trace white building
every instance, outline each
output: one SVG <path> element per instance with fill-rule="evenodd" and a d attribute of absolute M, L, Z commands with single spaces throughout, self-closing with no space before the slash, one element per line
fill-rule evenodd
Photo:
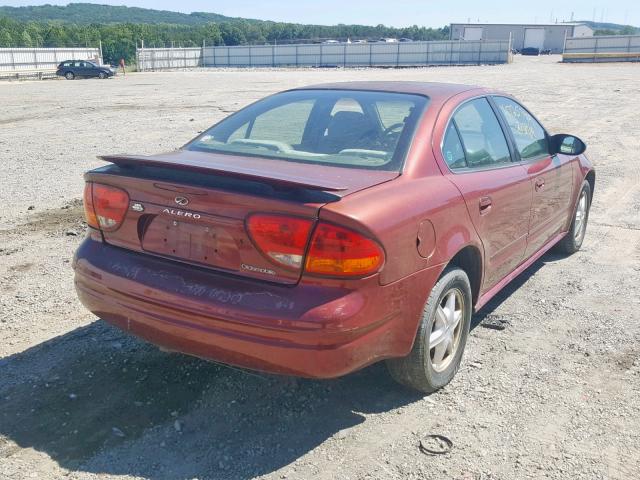
<path fill-rule="evenodd" d="M 533 47 L 542 50 L 550 49 L 555 54 L 563 51 L 565 37 L 578 37 L 593 36 L 593 30 L 585 24 L 579 23 L 535 24 L 474 24 L 454 23 L 450 24 L 450 40 L 508 40 L 511 35 L 512 48 L 519 49 Z"/>

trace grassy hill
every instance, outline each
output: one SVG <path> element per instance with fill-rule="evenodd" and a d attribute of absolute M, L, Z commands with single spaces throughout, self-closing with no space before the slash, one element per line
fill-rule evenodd
<path fill-rule="evenodd" d="M 133 23 L 156 24 L 161 23 L 187 25 L 196 25 L 211 22 L 217 23 L 234 20 L 233 18 L 213 13 L 196 12 L 189 14 L 163 10 L 158 10 L 134 7 L 104 5 L 84 3 L 71 3 L 65 6 L 47 5 L 15 7 L 5 6 L 0 6 L 0 16 L 6 16 L 15 20 L 26 22 L 31 21 L 43 22 L 53 21 L 66 23 L 83 24 L 98 23 L 102 24 L 119 23 Z"/>

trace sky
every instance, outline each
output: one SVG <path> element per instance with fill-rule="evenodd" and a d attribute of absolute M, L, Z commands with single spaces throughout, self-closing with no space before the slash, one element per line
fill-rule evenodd
<path fill-rule="evenodd" d="M 635 25 L 640 27 L 640 2 L 636 0 L 571 0 L 560 2 L 553 0 L 522 1 L 486 0 L 481 1 L 463 0 L 444 1 L 424 0 L 369 0 L 365 1 L 347 0 L 273 0 L 269 1 L 231 0 L 220 1 L 190 0 L 105 0 L 97 1 L 83 0 L 88 3 L 123 5 L 183 12 L 202 11 L 218 13 L 229 16 L 302 23 L 329 24 L 349 23 L 370 25 L 383 24 L 393 26 L 407 26 L 415 24 L 422 26 L 440 27 L 453 22 L 510 23 L 552 23 L 556 21 L 570 21 L 573 13 L 573 20 L 592 20 Z M 69 1 L 0 0 L 0 5 L 17 6 L 48 4 L 65 5 Z"/>

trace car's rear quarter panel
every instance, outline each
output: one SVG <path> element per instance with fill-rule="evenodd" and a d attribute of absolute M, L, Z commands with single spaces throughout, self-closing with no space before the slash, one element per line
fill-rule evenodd
<path fill-rule="evenodd" d="M 445 263 L 467 245 L 480 246 L 479 239 L 469 220 L 465 205 L 456 187 L 439 174 L 436 176 L 416 179 L 400 178 L 350 196 L 337 203 L 324 206 L 320 212 L 320 219 L 343 224 L 367 233 L 380 241 L 385 251 L 385 263 L 379 275 L 381 285 L 389 284 L 423 269 Z M 433 225 L 432 237 L 423 233 L 420 245 L 418 241 L 421 226 L 426 220 Z M 430 287 L 425 286 L 425 295 Z M 424 245 L 428 241 L 433 245 Z"/>

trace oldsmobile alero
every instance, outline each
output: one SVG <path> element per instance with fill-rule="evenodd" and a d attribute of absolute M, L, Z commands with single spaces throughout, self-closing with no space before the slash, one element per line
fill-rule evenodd
<path fill-rule="evenodd" d="M 219 122 L 177 151 L 153 156 L 115 155 L 101 157 L 110 163 L 85 174 L 84 204 L 89 233 L 74 257 L 75 283 L 81 302 L 99 317 L 163 348 L 257 370 L 318 378 L 338 377 L 384 358 L 395 380 L 426 393 L 448 384 L 460 365 L 473 313 L 553 246 L 569 254 L 579 250 L 583 241 L 596 177 L 579 138 L 565 134 L 551 135 L 521 103 L 506 93 L 465 85 L 400 82 L 361 82 L 322 85 L 285 91 L 258 101 Z"/>

